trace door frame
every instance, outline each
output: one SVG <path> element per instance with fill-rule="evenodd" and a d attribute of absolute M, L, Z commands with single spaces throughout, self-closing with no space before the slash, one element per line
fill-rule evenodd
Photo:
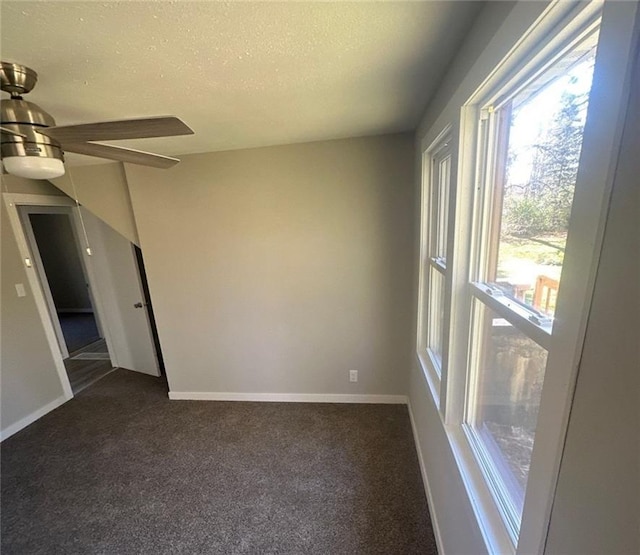
<path fill-rule="evenodd" d="M 68 400 L 74 397 L 64 363 L 63 352 L 59 343 L 54 323 L 38 273 L 37 265 L 33 262 L 36 254 L 32 254 L 19 211 L 20 206 L 64 207 L 71 208 L 70 219 L 75 235 L 80 236 L 81 225 L 77 211 L 72 210 L 76 205 L 73 200 L 65 196 L 24 194 L 20 193 L 2 193 L 12 230 L 16 239 L 17 245 L 22 258 L 28 280 L 53 358 L 57 373 L 63 389 L 65 399 Z M 104 335 L 112 365 L 116 368 L 118 365 L 108 327 L 100 324 L 107 321 L 103 318 L 103 305 L 98 289 L 95 285 L 95 276 L 90 257 L 84 249 L 80 249 L 81 258 L 91 290 L 94 307 L 94 314 Z"/>
<path fill-rule="evenodd" d="M 58 308 L 55 304 L 42 258 L 40 247 L 37 242 L 30 216 L 32 214 L 53 214 L 67 217 L 73 234 L 76 249 L 80 262 L 83 279 L 88 285 L 88 292 L 89 300 L 100 338 L 104 338 L 104 328 L 97 310 L 93 292 L 93 288 L 90 281 L 86 262 L 84 258 L 80 240 L 80 235 L 74 215 L 72 206 L 54 206 L 17 204 L 17 208 L 30 250 L 33 256 L 33 263 L 36 269 L 54 327 L 63 359 L 67 359 L 70 355 L 58 316 Z"/>

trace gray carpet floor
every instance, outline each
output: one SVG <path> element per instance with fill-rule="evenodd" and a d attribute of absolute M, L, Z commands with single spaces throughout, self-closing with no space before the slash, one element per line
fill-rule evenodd
<path fill-rule="evenodd" d="M 406 406 L 392 405 L 358 405 L 168 401 L 163 380 L 118 369 L 79 394 L 75 398 L 1 444 L 1 554 L 150 553 L 283 554 L 436 554 L 436 550 Z"/>

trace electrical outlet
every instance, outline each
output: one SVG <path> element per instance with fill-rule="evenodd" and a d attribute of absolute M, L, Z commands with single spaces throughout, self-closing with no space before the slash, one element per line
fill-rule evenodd
<path fill-rule="evenodd" d="M 350 370 L 349 373 L 349 381 L 352 382 L 357 382 L 358 380 L 358 371 L 356 370 Z"/>

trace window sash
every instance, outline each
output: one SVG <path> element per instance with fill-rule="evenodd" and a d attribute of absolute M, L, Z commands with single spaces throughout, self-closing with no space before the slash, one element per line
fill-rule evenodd
<path fill-rule="evenodd" d="M 421 256 L 418 323 L 417 355 L 436 403 L 440 407 L 440 396 L 443 380 L 445 376 L 449 334 L 448 330 L 450 301 L 448 293 L 450 278 L 448 274 L 446 260 L 450 227 L 449 217 L 452 168 L 451 129 L 448 125 L 423 153 L 422 178 L 422 213 Z M 441 284 L 435 288 L 440 292 L 437 303 L 430 301 L 430 295 L 434 288 L 434 280 L 438 280 Z"/>
<path fill-rule="evenodd" d="M 427 324 L 426 349 L 435 370 L 441 379 L 445 349 L 446 295 L 446 274 L 438 265 L 430 265 L 428 272 L 428 289 L 429 303 L 427 307 Z"/>
<path fill-rule="evenodd" d="M 504 362 L 490 355 L 496 356 L 494 349 L 500 350 L 500 344 L 509 337 L 519 333 L 523 339 L 536 343 L 515 326 L 501 327 L 494 327 L 496 318 L 507 320 L 503 316 L 475 297 L 472 306 L 470 333 L 469 373 L 464 414 L 462 421 L 462 427 L 475 463 L 478 467 L 504 523 L 511 541 L 516 545 L 521 521 L 524 502 L 524 491 L 517 481 L 513 468 L 508 462 L 508 452 L 498 445 L 497 439 L 487 426 L 488 422 L 505 424 L 495 411 L 501 399 L 499 382 L 492 381 L 501 375 L 499 369 Z M 515 407 L 524 408 L 523 399 L 520 393 L 515 401 Z M 516 420 L 513 425 L 526 427 L 524 421 Z M 514 370 L 507 360 L 507 366 L 501 369 L 510 371 Z M 548 350 L 539 345 L 542 351 L 546 351 L 544 366 L 548 357 Z M 515 353 L 510 348 L 506 350 L 502 344 L 503 353 Z M 507 330 L 507 336 L 499 334 L 501 329 Z M 488 388 L 489 396 L 482 391 Z M 515 348 L 517 353 L 519 348 L 516 343 Z"/>
<path fill-rule="evenodd" d="M 431 169 L 431 192 L 432 198 L 430 214 L 431 227 L 430 248 L 430 257 L 442 260 L 446 266 L 447 239 L 448 229 L 448 216 L 450 192 L 451 164 L 451 156 L 450 141 L 447 137 L 442 147 L 432 158 Z"/>

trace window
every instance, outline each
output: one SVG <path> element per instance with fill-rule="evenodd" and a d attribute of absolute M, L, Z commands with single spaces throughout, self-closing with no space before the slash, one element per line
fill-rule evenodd
<path fill-rule="evenodd" d="M 439 392 L 446 356 L 448 310 L 447 287 L 447 257 L 449 226 L 449 205 L 452 165 L 450 128 L 446 128 L 423 155 L 423 192 L 421 250 L 420 287 L 418 338 L 418 355 L 426 374 L 435 398 L 439 403 Z"/>
<path fill-rule="evenodd" d="M 436 121 L 461 107 L 459 134 L 432 128 L 421 140 L 430 145 L 423 153 L 418 338 L 418 357 L 442 419 L 443 429 L 488 552 L 508 555 L 544 552 L 547 534 L 599 255 L 625 114 L 631 102 L 626 84 L 637 56 L 637 8 L 614 2 L 551 2 L 515 43 L 503 44 L 508 54 L 491 68 L 482 53 Z M 531 17 L 526 3 L 516 3 L 513 21 Z M 460 94 L 467 94 L 472 76 L 478 87 L 465 102 L 455 103 Z"/>
<path fill-rule="evenodd" d="M 561 289 L 563 261 L 579 164 L 598 36 L 598 25 L 592 25 L 576 40 L 570 41 L 560 52 L 517 81 L 497 88 L 477 107 L 477 132 L 476 179 L 468 287 L 470 295 L 466 349 L 467 375 L 462 418 L 463 429 L 473 454 L 515 546 L 519 533 L 547 361 L 550 352 L 557 295 Z"/>

